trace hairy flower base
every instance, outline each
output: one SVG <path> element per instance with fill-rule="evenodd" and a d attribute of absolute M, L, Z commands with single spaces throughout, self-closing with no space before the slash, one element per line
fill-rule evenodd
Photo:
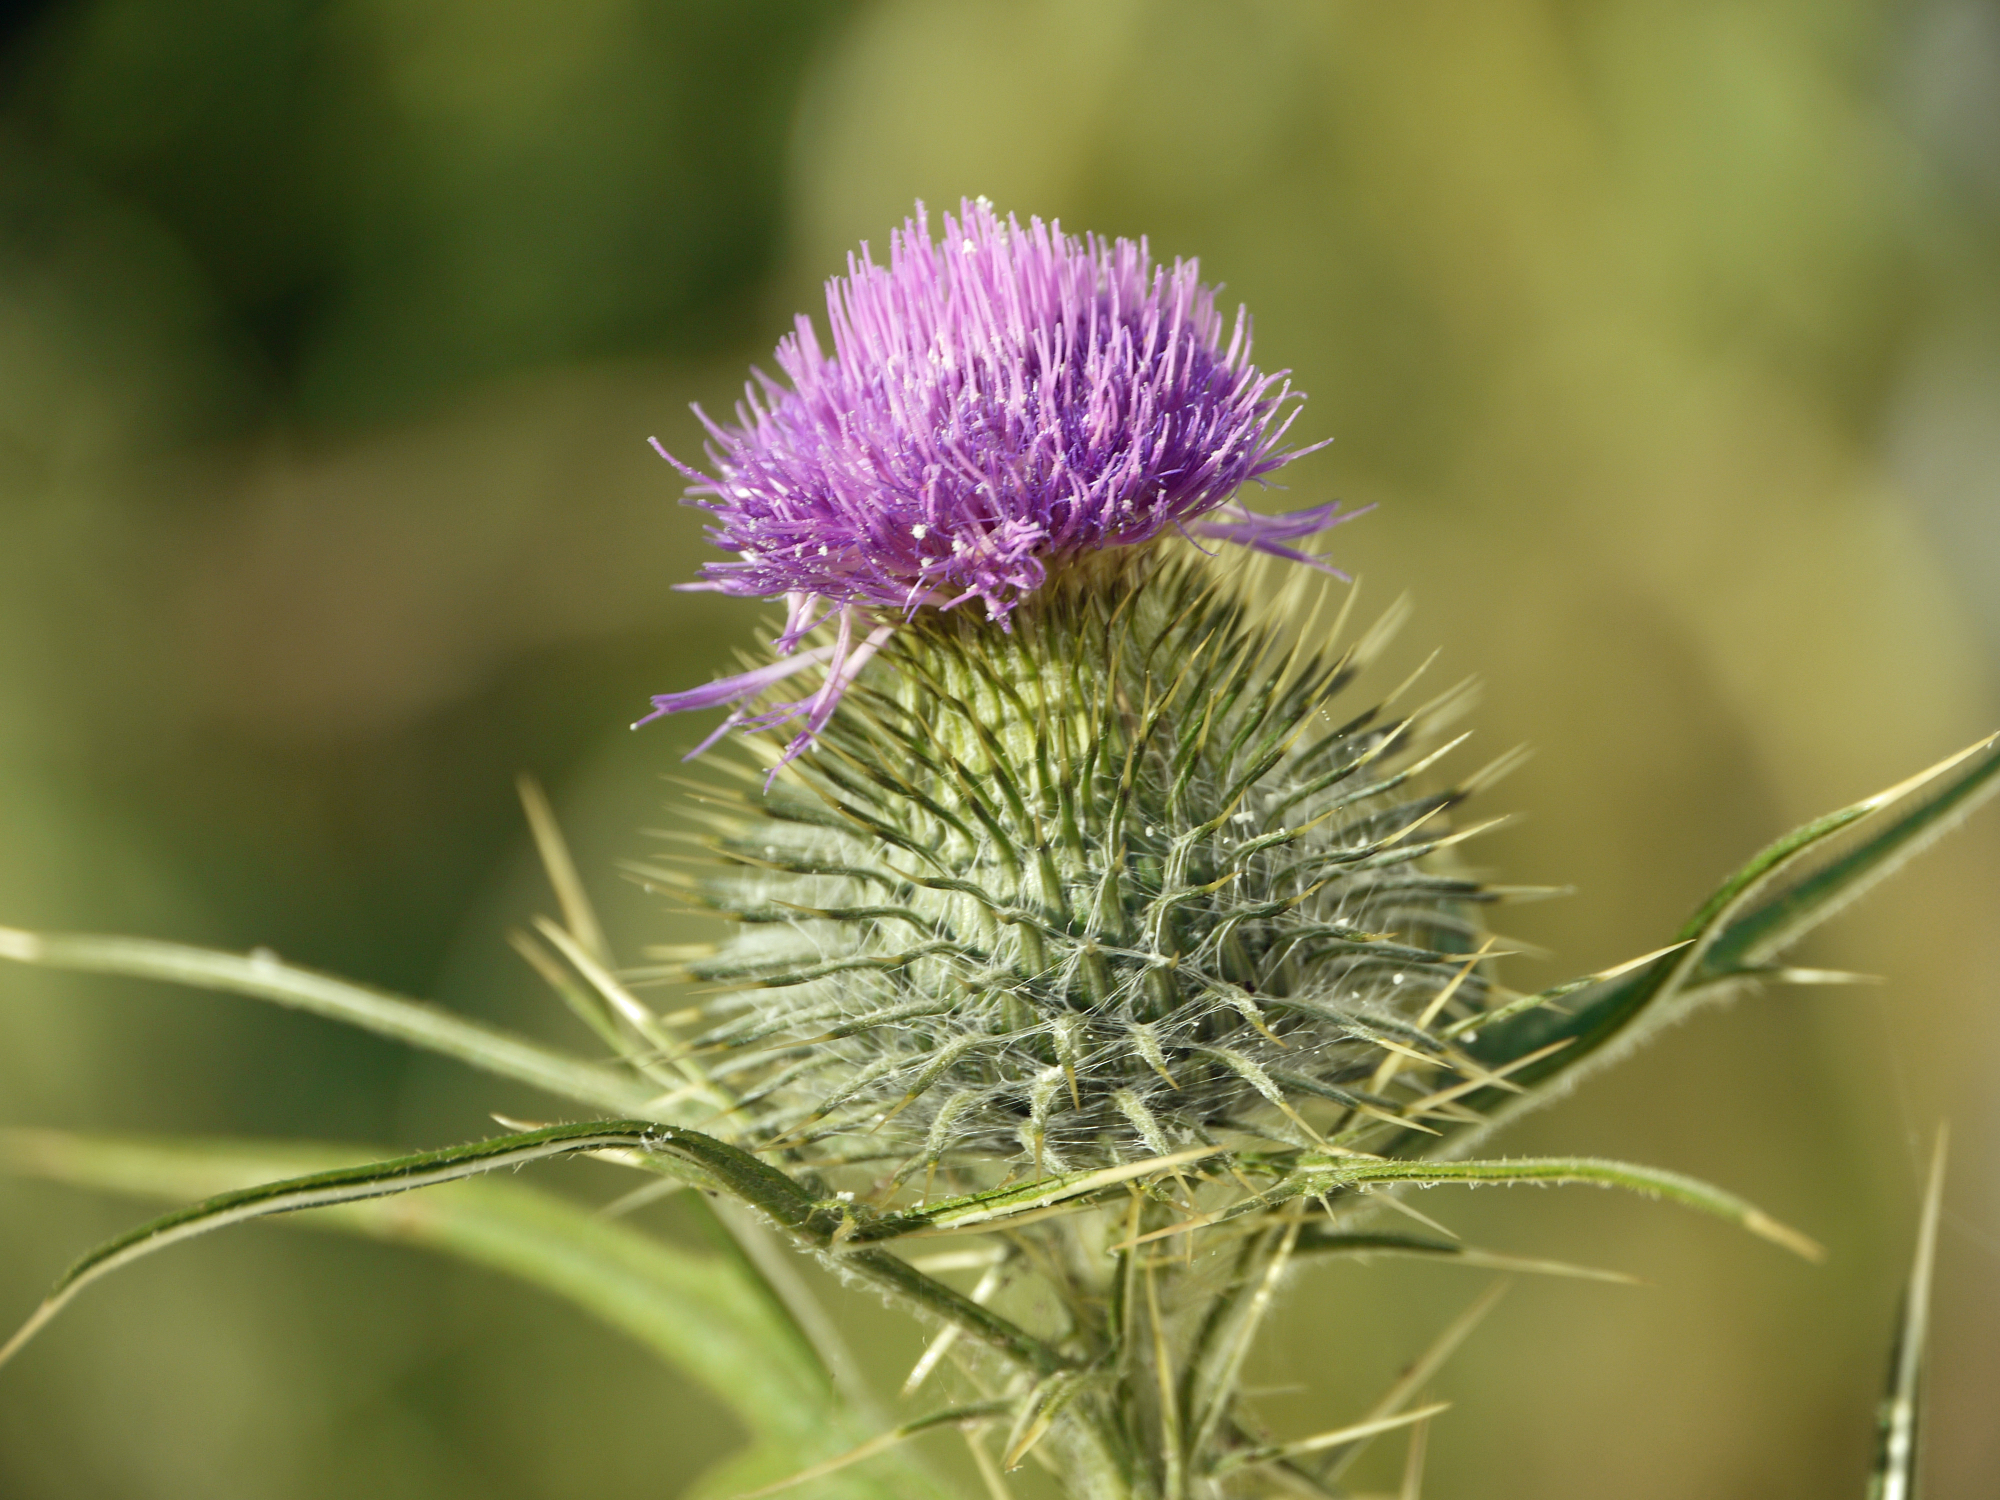
<path fill-rule="evenodd" d="M 1290 598 L 1260 609 L 1255 578 L 1173 543 L 1079 560 L 1021 607 L 1007 632 L 963 613 L 920 614 L 854 687 L 810 754 L 788 768 L 768 797 L 732 796 L 703 899 L 742 925 L 694 974 L 729 986 L 703 1038 L 761 1141 L 798 1147 L 803 1161 L 877 1163 L 900 1174 L 1007 1160 L 1032 1173 L 1100 1166 L 1246 1135 L 1289 1147 L 1360 1143 L 1398 1129 L 1402 1084 L 1451 1063 L 1440 1029 L 1485 1004 L 1476 908 L 1496 894 L 1435 865 L 1458 790 L 1412 795 L 1408 784 L 1446 699 L 1400 717 L 1333 706 L 1387 632 L 1378 630 L 1337 657 L 1310 649 L 1313 631 L 1288 628 L 1317 579 L 1294 573 Z"/>

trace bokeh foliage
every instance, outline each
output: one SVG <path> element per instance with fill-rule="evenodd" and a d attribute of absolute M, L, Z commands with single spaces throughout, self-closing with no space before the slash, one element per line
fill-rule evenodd
<path fill-rule="evenodd" d="M 852 242 L 961 192 L 1193 254 L 1259 315 L 1261 364 L 1292 366 L 1311 397 L 1300 431 L 1339 440 L 1291 477 L 1292 499 L 1383 503 L 1337 539 L 1369 602 L 1416 595 L 1405 648 L 1486 680 L 1480 742 L 1540 750 L 1493 798 L 1531 814 L 1480 852 L 1508 877 L 1580 887 L 1511 924 L 1577 971 L 1636 953 L 1768 836 L 1924 765 L 1992 727 L 2000 624 L 2000 10 L 1987 3 L 1257 3 L 451 3 L 73 0 L 16 16 L 0 81 L 0 921 L 257 945 L 533 1028 L 554 1025 L 500 934 L 541 905 L 510 785 L 522 766 L 550 781 L 626 947 L 692 935 L 609 875 L 658 804 L 680 726 L 623 734 L 649 692 L 702 680 L 747 636 L 754 609 L 667 592 L 698 560 L 698 526 L 642 438 L 694 446 L 688 399 L 723 406 Z M 1645 1205 L 1524 1196 L 1438 1205 L 1478 1242 L 1637 1270 L 1653 1287 L 1521 1286 L 1450 1371 L 1429 1476 L 1435 1494 L 1822 1495 L 1856 1483 L 1931 1118 L 1949 1112 L 1958 1140 L 1938 1289 L 1934 1496 L 1989 1494 L 2000 1469 L 1988 1398 L 2000 1379 L 1996 838 L 1990 826 L 1958 838 L 1815 944 L 1814 960 L 1891 976 L 1868 993 L 1777 995 L 1682 1030 L 1504 1144 L 1637 1157 L 1725 1181 L 1829 1243 L 1832 1262 L 1812 1272 Z M 674 1490 L 729 1445 L 717 1411 L 623 1343 L 505 1285 L 402 1254 L 252 1229 L 134 1273 L 0 1378 L 0 1492 L 30 1496 L 603 1495 Z M 316 1024 L 209 997 L 10 972 L 0 997 L 0 1081 L 10 1122 L 435 1144 L 549 1107 Z M 1270 1411 L 1302 1426 L 1340 1421 L 1478 1290 L 1455 1269 L 1379 1267 L 1300 1279 Z M 0 1287 L 25 1309 L 71 1250 L 130 1219 L 132 1206 L 0 1186 Z M 853 1314 L 887 1375 L 916 1335 L 868 1309 Z M 547 1185 L 591 1196 L 611 1186 L 590 1164 L 548 1171 Z"/>

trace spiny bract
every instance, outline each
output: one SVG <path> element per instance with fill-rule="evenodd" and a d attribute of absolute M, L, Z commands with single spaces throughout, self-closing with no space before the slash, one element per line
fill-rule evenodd
<path fill-rule="evenodd" d="M 1005 1158 L 1038 1172 L 1099 1166 L 1245 1135 L 1296 1147 L 1355 1140 L 1386 1127 L 1401 1105 L 1373 1094 L 1400 1059 L 1444 1061 L 1443 1021 L 1476 1012 L 1486 993 L 1475 910 L 1496 894 L 1426 858 L 1454 841 L 1444 817 L 1462 791 L 1409 792 L 1441 703 L 1402 717 L 1334 706 L 1384 631 L 1330 656 L 1229 570 L 1177 543 L 1104 554 L 1070 566 L 1016 611 L 1010 632 L 962 613 L 922 612 L 853 690 L 810 754 L 789 768 L 768 796 L 725 797 L 713 848 L 726 862 L 699 885 L 703 899 L 741 925 L 693 974 L 726 986 L 701 1047 L 726 1051 L 713 1072 L 733 1085 L 750 1135 L 822 1163 L 872 1161 L 910 1172 Z"/>

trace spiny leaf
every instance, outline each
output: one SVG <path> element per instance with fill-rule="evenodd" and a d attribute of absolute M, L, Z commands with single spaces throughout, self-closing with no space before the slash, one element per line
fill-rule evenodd
<path fill-rule="evenodd" d="M 644 1346 L 723 1402 L 764 1450 L 781 1448 L 794 1462 L 829 1445 L 855 1441 L 855 1418 L 834 1410 L 826 1371 L 753 1273 L 738 1258 L 691 1253 L 521 1181 L 487 1177 L 419 1196 L 387 1196 L 325 1208 L 291 1222 L 429 1249 L 510 1275 L 563 1299 Z M 0 1170 L 141 1198 L 209 1196 L 275 1178 L 334 1170 L 364 1158 L 367 1153 L 315 1143 L 186 1141 L 86 1136 L 44 1130 L 0 1131 Z M 904 1468 L 868 1481 L 846 1480 L 833 1492 L 860 1500 L 920 1499 L 940 1492 Z"/>
<path fill-rule="evenodd" d="M 1562 986 L 1509 1010 L 1520 1012 L 1504 1020 L 1460 1023 L 1480 1026 L 1472 1052 L 1488 1065 L 1513 1060 L 1566 1037 L 1575 1044 L 1516 1076 L 1527 1084 L 1579 1073 L 1587 1059 L 1593 1066 L 1616 1054 L 1609 1045 L 1634 1040 L 1673 1012 L 1675 1002 L 1736 980 L 1775 974 L 1762 966 L 1779 950 L 1796 941 L 2000 788 L 2000 736 L 1991 737 L 1883 792 L 1807 824 L 1762 851 L 1719 889 L 1683 928 L 1678 945 L 1587 982 Z M 1474 1098 L 1466 1102 L 1483 1113 L 1503 1101 Z"/>
<path fill-rule="evenodd" d="M 955 1325 L 948 1325 L 933 1337 L 905 1380 L 899 1392 L 904 1399 L 914 1395 L 957 1341 L 960 1332 Z M 1003 1258 L 986 1265 L 982 1277 L 969 1296 L 975 1304 L 984 1306 L 1004 1283 L 1009 1271 Z"/>
<path fill-rule="evenodd" d="M 0 958 L 66 970 L 123 975 L 241 994 L 338 1020 L 594 1107 L 634 1114 L 645 1108 L 657 1091 L 641 1080 L 428 1004 L 292 965 L 264 952 L 241 955 L 146 939 L 78 934 L 41 934 L 0 927 Z"/>
<path fill-rule="evenodd" d="M 2000 734 L 1972 746 L 1909 779 L 1827 819 L 1835 825 L 1825 834 L 1807 841 L 1803 830 L 1765 852 L 1750 868 L 1769 860 L 1771 867 L 1722 909 L 1727 925 L 1706 945 L 1691 983 L 1712 982 L 1761 963 L 1793 943 L 1901 865 L 2000 788 Z M 1848 839 L 1833 839 L 1852 825 L 1855 832 Z M 1831 858 L 1820 846 L 1832 846 Z M 1802 858 L 1810 849 L 1817 858 Z"/>
<path fill-rule="evenodd" d="M 673 1169 L 692 1172 L 699 1185 L 729 1192 L 814 1248 L 827 1250 L 852 1229 L 785 1174 L 737 1148 L 696 1132 L 635 1119 L 551 1127 L 438 1151 L 330 1171 L 226 1193 L 148 1223 L 101 1246 L 71 1268 L 27 1322 L 0 1351 L 2 1364 L 85 1286 L 99 1277 L 178 1241 L 236 1222 L 308 1208 L 344 1204 L 446 1182 L 554 1155 L 606 1149 L 640 1150 Z M 1023 1367 L 1044 1375 L 1070 1366 L 1069 1361 L 1016 1326 L 884 1251 L 860 1250 L 841 1255 L 839 1264 L 866 1281 L 983 1341 Z"/>
<path fill-rule="evenodd" d="M 871 1282 L 879 1289 L 986 1344 L 1021 1369 L 1040 1377 L 1074 1368 L 1074 1362 L 1049 1345 L 885 1250 L 867 1249 L 839 1255 L 836 1265 Z"/>
<path fill-rule="evenodd" d="M 665 1245 L 588 1209 L 517 1181 L 471 1182 L 417 1201 L 378 1196 L 350 1201 L 298 1222 L 419 1244 L 502 1269 L 571 1299 L 683 1367 L 754 1422 L 796 1426 L 811 1418 L 796 1406 L 824 1407 L 826 1380 L 806 1349 L 774 1315 L 761 1295 L 722 1261 Z M 0 1132 L 0 1167 L 17 1174 L 145 1197 L 258 1194 L 252 1183 L 288 1174 L 293 1182 L 368 1171 L 348 1150 L 315 1144 L 187 1141 L 86 1136 L 41 1129 Z"/>
<path fill-rule="evenodd" d="M 0 1349 L 2 1365 L 86 1286 L 105 1275 L 188 1238 L 251 1219 L 300 1210 L 349 1203 L 435 1185 L 552 1156 L 605 1149 L 650 1149 L 658 1128 L 644 1121 L 605 1121 L 582 1125 L 554 1126 L 447 1149 L 325 1171 L 223 1193 L 141 1225 L 91 1251 L 64 1274 L 24 1325 Z"/>
<path fill-rule="evenodd" d="M 1683 1174 L 1622 1162 L 1588 1158 L 1529 1158 L 1464 1161 L 1347 1157 L 1329 1158 L 1302 1155 L 1294 1172 L 1269 1190 L 1230 1206 L 1141 1236 L 1135 1244 L 1170 1237 L 1269 1210 L 1300 1197 L 1318 1197 L 1359 1189 L 1376 1182 L 1412 1182 L 1425 1186 L 1448 1183 L 1473 1185 L 1574 1184 L 1617 1187 L 1706 1212 L 1812 1260 L 1823 1259 L 1823 1247 L 1736 1196 Z"/>
<path fill-rule="evenodd" d="M 1380 1181 L 1415 1181 L 1421 1183 L 1514 1184 L 1533 1183 L 1576 1184 L 1616 1187 L 1681 1204 L 1721 1218 L 1813 1261 L 1823 1259 L 1824 1248 L 1742 1199 L 1692 1177 L 1660 1169 L 1614 1161 L 1586 1158 L 1524 1158 L 1509 1160 L 1471 1161 L 1394 1161 L 1340 1160 L 1307 1169 L 1341 1186 Z"/>
<path fill-rule="evenodd" d="M 1057 1418 L 1094 1382 L 1094 1371 L 1064 1371 L 1038 1382 L 1016 1411 L 1014 1424 L 1008 1434 L 1000 1463 L 1004 1472 L 1016 1470 L 1047 1434 Z"/>

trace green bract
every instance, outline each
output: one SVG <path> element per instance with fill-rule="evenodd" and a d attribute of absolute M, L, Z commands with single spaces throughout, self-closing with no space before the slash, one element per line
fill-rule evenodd
<path fill-rule="evenodd" d="M 690 971 L 730 988 L 699 1048 L 728 1050 L 712 1067 L 756 1124 L 757 1140 L 808 1146 L 813 1160 L 885 1160 L 900 1171 L 1003 1160 L 1034 1174 L 1118 1163 L 1227 1139 L 1309 1148 L 1377 1132 L 1396 1104 L 1377 1096 L 1385 1061 L 1408 1058 L 1425 1074 L 1448 1054 L 1434 1027 L 1478 1013 L 1491 991 L 1479 962 L 1478 907 L 1496 894 L 1437 865 L 1460 789 L 1419 790 L 1437 725 L 1458 694 L 1401 715 L 1348 702 L 1345 692 L 1386 632 L 1334 652 L 1289 612 L 1328 587 L 1296 568 L 1291 599 L 1260 605 L 1242 575 L 1179 546 L 1119 550 L 1075 564 L 1021 604 L 1007 629 L 964 612 L 920 614 L 854 689 L 813 750 L 778 778 L 771 794 L 719 798 L 722 828 L 710 843 L 727 868 L 700 881 L 701 897 L 739 922 L 738 934 Z"/>

